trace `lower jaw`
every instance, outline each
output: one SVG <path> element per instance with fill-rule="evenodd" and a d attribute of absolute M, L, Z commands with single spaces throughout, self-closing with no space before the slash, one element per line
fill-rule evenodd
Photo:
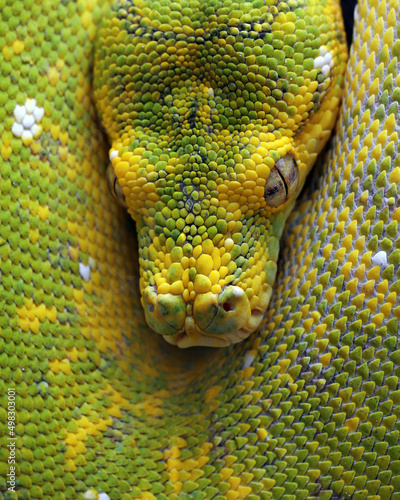
<path fill-rule="evenodd" d="M 257 330 L 261 323 L 264 315 L 261 312 L 256 315 L 252 315 L 247 323 L 235 332 L 231 332 L 227 334 L 222 334 L 214 335 L 200 329 L 196 324 L 192 316 L 188 316 L 186 319 L 184 329 L 176 334 L 169 336 L 164 336 L 164 339 L 169 343 L 177 346 L 181 348 L 186 348 L 198 346 L 207 347 L 226 347 L 240 342 L 244 340 Z"/>

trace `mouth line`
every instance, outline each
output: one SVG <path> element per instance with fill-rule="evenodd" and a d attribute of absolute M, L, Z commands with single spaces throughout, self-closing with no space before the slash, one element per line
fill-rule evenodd
<path fill-rule="evenodd" d="M 176 332 L 176 334 L 165 336 L 165 340 L 169 343 L 181 347 L 195 347 L 193 346 L 207 347 L 211 346 L 216 348 L 216 344 L 221 344 L 217 347 L 226 347 L 233 345 L 242 341 L 249 337 L 257 331 L 261 323 L 262 317 L 257 323 L 256 328 L 247 329 L 246 326 L 251 326 L 251 319 L 258 316 L 264 316 L 263 312 L 256 309 L 251 311 L 251 315 L 248 321 L 238 329 L 227 334 L 212 334 L 201 328 L 193 321 L 193 325 L 195 330 L 196 337 L 205 340 L 207 339 L 217 341 L 213 342 L 196 343 L 185 345 L 180 345 L 184 339 L 192 339 L 186 328 Z"/>

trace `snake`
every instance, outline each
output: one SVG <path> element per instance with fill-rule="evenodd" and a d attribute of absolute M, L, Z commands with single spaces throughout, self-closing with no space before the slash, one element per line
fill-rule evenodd
<path fill-rule="evenodd" d="M 356 9 L 352 45 L 348 56 L 339 3 L 334 0 L 206 0 L 2 0 L 0 14 L 0 492 L 0 499 L 155 500 L 317 499 L 392 500 L 400 499 L 400 356 L 399 333 L 400 305 L 400 139 L 400 0 L 360 0 Z"/>

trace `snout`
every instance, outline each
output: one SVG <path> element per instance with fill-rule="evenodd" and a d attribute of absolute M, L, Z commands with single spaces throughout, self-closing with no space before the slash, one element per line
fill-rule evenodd
<path fill-rule="evenodd" d="M 149 286 L 145 288 L 142 298 L 146 319 L 150 327 L 163 336 L 167 342 L 182 347 L 203 346 L 222 347 L 242 341 L 255 331 L 262 321 L 263 315 L 271 294 L 270 290 L 263 290 L 255 308 L 242 288 L 230 285 L 224 288 L 218 295 L 210 292 L 196 295 L 192 304 L 186 304 L 182 296 L 170 294 L 157 294 L 154 288 Z"/>

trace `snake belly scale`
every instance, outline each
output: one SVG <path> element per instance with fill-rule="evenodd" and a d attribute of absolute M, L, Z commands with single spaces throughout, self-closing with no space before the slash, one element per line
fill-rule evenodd
<path fill-rule="evenodd" d="M 110 1 L 1 0 L 0 11 L 0 499 L 157 500 L 315 499 L 400 500 L 400 373 L 399 318 L 400 270 L 399 200 L 400 8 L 398 0 L 360 0 L 356 14 L 353 41 L 345 75 L 341 108 L 338 95 L 325 95 L 316 127 L 327 119 L 325 141 L 335 112 L 340 114 L 329 150 L 283 228 L 285 216 L 275 218 L 277 240 L 283 231 L 278 269 L 266 314 L 257 332 L 240 343 L 220 349 L 201 348 L 179 350 L 147 327 L 138 282 L 144 283 L 136 262 L 144 259 L 124 210 L 113 203 L 108 192 L 106 169 L 111 154 L 98 124 L 92 89 L 101 82 L 96 77 L 100 26 L 109 22 Z M 212 116 L 210 87 L 198 87 L 192 108 L 185 106 L 189 128 L 199 131 Z M 15 389 L 15 486 L 9 480 L 8 390 Z M 282 147 L 279 157 L 273 156 L 274 164 L 290 153 L 301 173 L 301 150 Z M 318 48 L 317 70 L 331 71 L 326 50 Z M 302 129 L 316 153 L 322 146 L 307 128 L 317 110 Z M 106 131 L 117 145 L 121 123 Z M 171 1 L 151 4 L 163 17 Z M 118 21 L 109 34 L 124 45 Z M 155 34 L 150 22 L 139 36 Z M 242 4 L 244 8 L 260 8 L 258 0 Z M 250 93 L 241 107 L 252 112 Z M 279 165 L 285 201 L 287 181 Z M 258 33 L 258 22 L 242 21 Z M 143 86 L 151 80 L 148 72 L 142 76 Z M 182 109 L 171 102 L 171 115 Z M 120 108 L 121 117 L 136 110 Z M 129 206 L 129 195 L 121 184 L 124 199 Z M 286 7 L 308 3 L 287 1 Z M 306 15 L 306 25 L 317 20 Z M 300 177 L 295 196 L 305 179 Z"/>

